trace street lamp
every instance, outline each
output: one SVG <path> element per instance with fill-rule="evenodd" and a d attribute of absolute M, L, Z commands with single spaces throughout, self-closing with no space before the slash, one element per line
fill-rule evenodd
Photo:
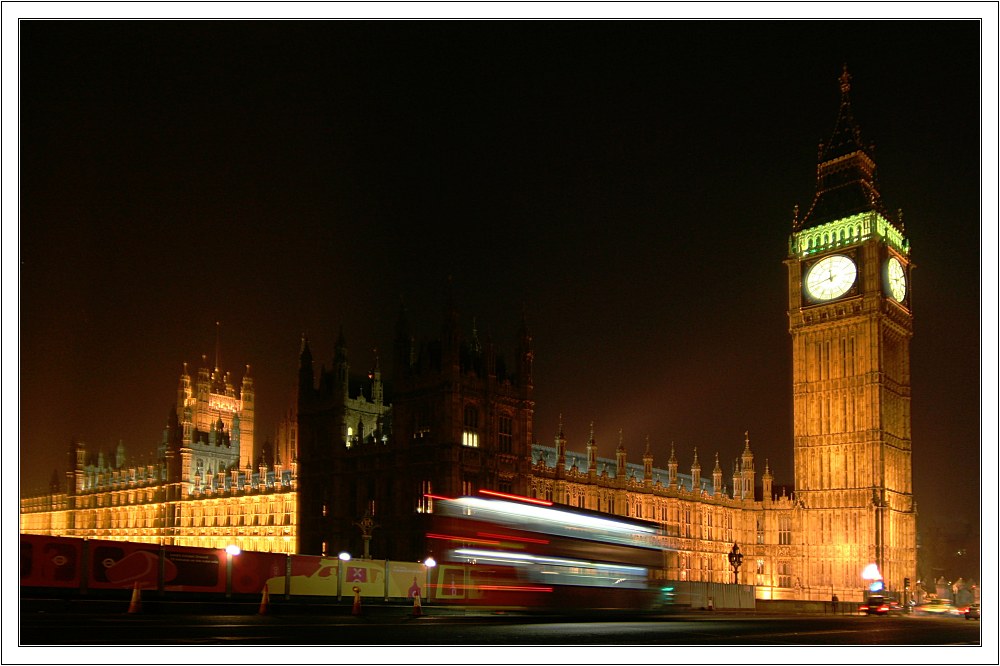
<path fill-rule="evenodd" d="M 871 593 L 883 591 L 884 587 L 884 582 L 882 576 L 876 563 L 869 563 L 861 573 L 862 579 L 869 582 L 863 596 L 866 596 Z"/>
<path fill-rule="evenodd" d="M 426 584 L 424 596 L 429 602 L 431 585 L 431 569 L 437 565 L 436 560 L 430 555 L 423 563 L 426 569 Z"/>
<path fill-rule="evenodd" d="M 338 602 L 342 597 L 342 585 L 343 575 L 341 571 L 343 564 L 351 560 L 351 555 L 345 551 L 341 551 L 338 556 L 337 577 L 337 596 Z"/>
<path fill-rule="evenodd" d="M 733 570 L 733 580 L 734 584 L 738 584 L 738 573 L 739 569 L 742 564 L 744 557 L 735 541 L 733 547 L 728 556 L 728 560 Z"/>
<path fill-rule="evenodd" d="M 239 546 L 234 544 L 230 544 L 225 547 L 225 551 L 227 556 L 226 571 L 226 597 L 228 598 L 232 596 L 232 580 L 233 558 L 241 553 L 241 550 Z"/>
<path fill-rule="evenodd" d="M 369 509 L 358 523 L 354 523 L 361 529 L 363 540 L 363 559 L 370 559 L 369 545 L 375 528 L 380 527 L 374 521 L 371 509 Z"/>

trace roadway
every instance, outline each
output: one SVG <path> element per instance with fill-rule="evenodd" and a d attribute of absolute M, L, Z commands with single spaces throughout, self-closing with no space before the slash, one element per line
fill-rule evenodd
<path fill-rule="evenodd" d="M 505 648 L 549 646 L 834 646 L 947 646 L 959 651 L 943 661 L 974 664 L 982 651 L 968 648 L 982 644 L 981 622 L 952 616 L 920 616 L 872 617 L 852 615 L 777 615 L 747 612 L 700 611 L 637 615 L 610 615 L 603 613 L 568 615 L 540 615 L 511 612 L 469 611 L 424 606 L 416 616 L 411 607 L 386 605 L 368 606 L 355 616 L 351 606 L 284 607 L 272 604 L 260 615 L 258 604 L 194 605 L 168 605 L 144 604 L 140 612 L 129 613 L 121 602 L 79 602 L 21 605 L 18 643 L 22 646 L 408 646 L 501 646 Z M 874 659 L 869 655 L 853 660 L 859 663 L 893 663 L 894 650 Z M 115 663 L 104 649 L 93 663 Z M 86 651 L 76 651 L 74 661 L 87 664 Z M 906 658 L 907 663 L 920 663 L 920 659 Z"/>

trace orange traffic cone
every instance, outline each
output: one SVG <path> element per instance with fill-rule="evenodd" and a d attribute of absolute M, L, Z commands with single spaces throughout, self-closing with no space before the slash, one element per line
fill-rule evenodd
<path fill-rule="evenodd" d="M 262 615 L 267 614 L 269 609 L 269 593 L 267 584 L 265 583 L 262 593 L 262 597 L 259 608 L 258 613 Z"/>
<path fill-rule="evenodd" d="M 422 615 L 422 611 L 420 598 L 420 594 L 418 593 L 413 595 L 414 601 L 412 613 L 413 617 L 418 617 Z"/>
<path fill-rule="evenodd" d="M 139 583 L 135 581 L 132 593 L 130 604 L 127 612 L 131 614 L 141 612 L 141 595 Z"/>
<path fill-rule="evenodd" d="M 360 589 L 358 586 L 354 586 L 353 589 L 355 595 L 353 604 L 352 613 L 353 615 L 358 616 L 362 614 L 361 607 Z"/>

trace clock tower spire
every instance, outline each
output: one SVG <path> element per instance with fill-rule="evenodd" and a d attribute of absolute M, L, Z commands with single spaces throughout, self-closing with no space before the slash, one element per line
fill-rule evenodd
<path fill-rule="evenodd" d="M 902 591 L 904 578 L 916 576 L 916 513 L 912 492 L 910 410 L 910 341 L 914 332 L 909 279 L 913 267 L 909 242 L 897 217 L 889 213 L 879 192 L 872 146 L 864 144 L 850 104 L 851 78 L 845 67 L 839 79 L 840 107 L 832 135 L 819 147 L 815 196 L 805 215 L 794 214 L 788 250 L 788 314 L 793 353 L 793 438 L 796 496 L 805 508 L 805 540 L 802 579 L 810 581 L 809 597 L 828 598 L 832 591 L 845 599 L 856 597 L 862 569 L 874 561 L 884 576 L 887 589 Z"/>

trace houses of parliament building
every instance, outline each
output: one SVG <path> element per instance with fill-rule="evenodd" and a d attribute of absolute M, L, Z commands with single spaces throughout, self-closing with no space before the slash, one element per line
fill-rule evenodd
<path fill-rule="evenodd" d="M 205 360 L 196 374 L 181 373 L 176 407 L 170 411 L 155 465 L 129 466 L 122 446 L 107 458 L 74 441 L 65 476 L 54 476 L 50 494 L 21 499 L 21 532 L 219 548 L 232 543 L 246 550 L 315 554 L 363 551 L 362 539 L 374 558 L 414 561 L 427 556 L 425 517 L 434 513 L 434 497 L 468 495 L 486 489 L 546 499 L 558 504 L 655 521 L 666 533 L 666 580 L 732 582 L 727 553 L 738 543 L 745 558 L 738 582 L 754 586 L 759 599 L 860 599 L 862 569 L 875 562 L 889 590 L 902 590 L 905 579 L 916 579 L 916 509 L 911 484 L 910 341 L 912 334 L 910 247 L 901 216 L 883 206 L 871 147 L 864 143 L 850 105 L 850 77 L 845 69 L 839 80 L 841 99 L 833 133 L 819 148 L 815 195 L 808 209 L 794 211 L 787 248 L 788 316 L 792 348 L 794 492 L 776 492 L 768 463 L 755 457 L 751 433 L 734 433 L 733 442 L 714 450 L 674 451 L 666 461 L 655 461 L 648 442 L 628 442 L 642 457 L 629 461 L 625 441 L 568 443 L 561 428 L 551 444 L 534 442 L 534 351 L 528 325 L 522 320 L 509 357 L 491 340 L 461 329 L 457 310 L 449 300 L 437 339 L 417 344 L 403 310 L 396 326 L 390 376 L 383 378 L 380 358 L 365 374 L 353 375 L 344 336 L 338 339 L 332 364 L 315 365 L 308 339 L 301 340 L 297 402 L 276 429 L 274 445 L 256 447 L 254 387 L 249 365 L 239 383 Z M 724 474 L 719 457 L 737 465 Z"/>

